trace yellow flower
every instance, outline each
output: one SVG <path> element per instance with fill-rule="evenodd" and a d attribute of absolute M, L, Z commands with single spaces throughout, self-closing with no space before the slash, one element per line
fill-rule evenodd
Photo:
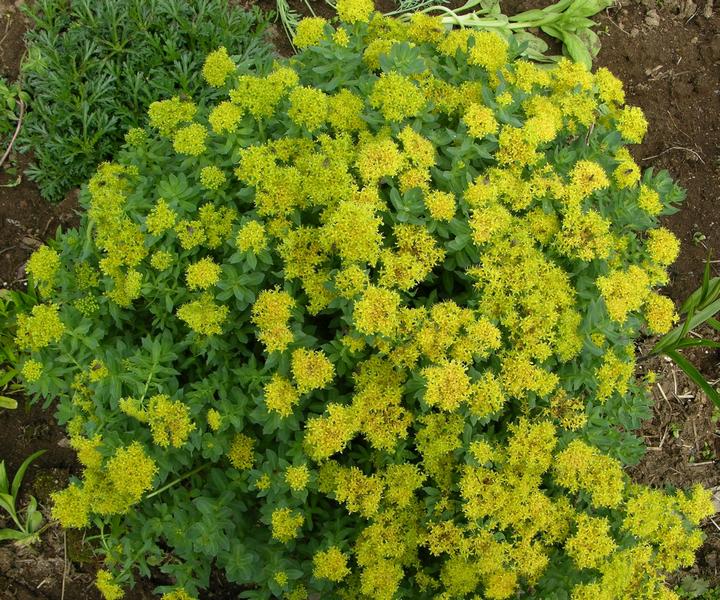
<path fill-rule="evenodd" d="M 231 102 L 225 101 L 220 103 L 212 109 L 208 117 L 208 120 L 212 128 L 213 132 L 220 134 L 227 132 L 232 133 L 235 131 L 243 116 L 243 108 Z"/>
<path fill-rule="evenodd" d="M 186 279 L 189 290 L 205 290 L 214 285 L 219 281 L 221 269 L 220 265 L 218 265 L 210 258 L 206 257 L 195 263 L 190 264 L 186 270 Z"/>
<path fill-rule="evenodd" d="M 399 315 L 400 297 L 397 292 L 373 286 L 368 286 L 361 299 L 356 302 L 353 313 L 353 317 L 356 329 L 364 335 L 381 335 L 392 337 L 399 324 Z"/>
<path fill-rule="evenodd" d="M 489 108 L 472 102 L 467 108 L 463 117 L 463 121 L 467 126 L 469 134 L 476 138 L 483 138 L 489 135 L 496 133 L 498 129 L 498 124 L 495 118 L 494 112 Z"/>
<path fill-rule="evenodd" d="M 201 335 L 207 335 L 220 334 L 222 331 L 222 325 L 226 319 L 229 310 L 227 306 L 217 306 L 210 295 L 204 294 L 200 299 L 184 304 L 178 308 L 177 313 L 178 318 L 186 322 L 191 329 Z"/>
<path fill-rule="evenodd" d="M 368 184 L 374 184 L 381 178 L 386 176 L 391 177 L 397 175 L 403 167 L 405 162 L 403 156 L 395 143 L 389 139 L 382 139 L 363 144 L 360 150 L 357 158 L 356 165 L 364 182 Z"/>
<path fill-rule="evenodd" d="M 354 132 L 362 130 L 367 126 L 361 116 L 364 108 L 364 101 L 347 89 L 343 89 L 335 94 L 328 97 L 328 123 L 335 129 L 342 132 Z"/>
<path fill-rule="evenodd" d="M 316 130 L 326 123 L 328 115 L 328 98 L 326 94 L 320 90 L 309 87 L 296 87 L 291 92 L 289 96 L 290 102 L 290 107 L 287 113 L 291 120 L 299 126 L 311 131 Z"/>
<path fill-rule="evenodd" d="M 350 24 L 358 22 L 368 22 L 371 14 L 375 9 L 373 0 L 338 0 L 336 4 L 336 9 L 340 20 Z"/>
<path fill-rule="evenodd" d="M 149 233 L 154 236 L 159 236 L 167 230 L 171 228 L 175 225 L 176 219 L 175 213 L 164 199 L 160 198 L 155 204 L 153 208 L 148 214 L 146 218 L 146 226 Z"/>
<path fill-rule="evenodd" d="M 312 417 L 306 421 L 305 430 L 305 448 L 308 455 L 315 461 L 321 461 L 342 450 L 357 432 L 358 428 L 358 419 L 353 408 L 334 403 L 330 403 L 326 406 L 328 415 L 320 417 Z"/>
<path fill-rule="evenodd" d="M 178 589 L 171 592 L 163 594 L 160 600 L 197 600 L 193 597 L 187 592 L 183 589 Z"/>
<path fill-rule="evenodd" d="M 213 431 L 217 432 L 220 428 L 222 424 L 222 416 L 218 410 L 214 409 L 209 409 L 207 413 L 206 419 L 209 427 Z"/>
<path fill-rule="evenodd" d="M 297 514 L 289 508 L 279 508 L 274 510 L 271 517 L 272 533 L 273 538 L 281 542 L 286 543 L 297 537 L 304 522 L 304 518 L 302 514 Z"/>
<path fill-rule="evenodd" d="M 338 28 L 333 34 L 332 39 L 335 44 L 341 47 L 348 47 L 350 42 L 350 37 L 347 32 L 344 28 Z"/>
<path fill-rule="evenodd" d="M 235 71 L 235 65 L 228 53 L 225 47 L 221 47 L 207 55 L 202 71 L 204 78 L 208 84 L 214 87 L 222 87 L 225 83 L 228 76 Z"/>
<path fill-rule="evenodd" d="M 191 121 L 197 112 L 197 108 L 194 103 L 187 101 L 182 101 L 177 96 L 167 100 L 154 102 L 150 104 L 148 111 L 149 118 L 151 126 L 157 128 L 162 135 L 168 136 L 181 123 Z"/>
<path fill-rule="evenodd" d="M 421 373 L 427 382 L 424 399 L 427 404 L 432 407 L 436 406 L 443 410 L 451 412 L 455 410 L 464 402 L 468 400 L 471 391 L 470 380 L 463 365 L 452 361 L 446 363 L 425 368 Z"/>
<path fill-rule="evenodd" d="M 40 289 L 43 294 L 47 294 L 52 287 L 56 274 L 60 267 L 60 257 L 55 250 L 43 245 L 31 255 L 27 263 L 26 268 L 27 273 L 31 275 L 36 283 L 40 285 Z"/>
<path fill-rule="evenodd" d="M 176 152 L 193 156 L 198 156 L 207 150 L 205 142 L 207 137 L 207 130 L 200 124 L 194 123 L 178 130 L 175 134 L 173 140 L 173 146 Z"/>
<path fill-rule="evenodd" d="M 292 466 L 288 466 L 285 471 L 285 480 L 292 491 L 300 492 L 306 488 L 310 478 L 310 474 L 307 465 Z"/>
<path fill-rule="evenodd" d="M 335 582 L 339 582 L 350 574 L 350 570 L 347 566 L 347 556 L 336 546 L 332 546 L 324 551 L 317 551 L 313 557 L 313 577 L 320 579 L 324 579 Z"/>
<path fill-rule="evenodd" d="M 359 204 L 353 201 L 346 201 L 341 203 L 331 214 L 325 227 L 327 241 L 332 244 L 343 261 L 352 262 L 366 262 L 373 266 L 379 257 L 382 241 L 382 236 L 380 232 L 381 218 L 375 214 L 373 207 L 366 205 Z"/>
<path fill-rule="evenodd" d="M 292 414 L 293 408 L 299 401 L 300 394 L 290 381 L 275 372 L 269 382 L 264 387 L 265 402 L 269 411 L 277 413 L 282 417 L 286 417 Z"/>
<path fill-rule="evenodd" d="M 175 260 L 175 256 L 169 252 L 160 250 L 153 253 L 150 259 L 151 266 L 159 271 L 163 271 L 167 269 L 174 264 Z"/>
<path fill-rule="evenodd" d="M 402 143 L 404 151 L 410 163 L 418 167 L 425 168 L 429 168 L 435 164 L 435 147 L 432 142 L 418 133 L 409 126 L 407 126 L 396 136 Z"/>
<path fill-rule="evenodd" d="M 203 227 L 201 221 L 197 220 L 187 221 L 189 220 L 182 220 L 177 223 L 174 229 L 177 236 L 180 242 L 181 247 L 185 250 L 189 250 L 208 241 Z"/>
<path fill-rule="evenodd" d="M 325 26 L 328 24 L 327 20 L 321 17 L 304 18 L 298 23 L 293 41 L 294 46 L 299 49 L 303 49 L 317 44 L 323 39 Z"/>
<path fill-rule="evenodd" d="M 200 181 L 204 188 L 211 190 L 218 190 L 226 181 L 225 173 L 219 168 L 215 166 L 209 166 L 203 168 L 200 173 Z"/>
<path fill-rule="evenodd" d="M 647 130 L 648 124 L 643 112 L 639 107 L 626 107 L 619 112 L 617 123 L 617 128 L 620 133 L 628 142 L 637 144 L 641 143 Z"/>
<path fill-rule="evenodd" d="M 254 462 L 254 453 L 253 451 L 255 440 L 244 434 L 238 432 L 234 437 L 230 448 L 227 455 L 232 465 L 237 469 L 242 470 L 251 469 Z"/>
<path fill-rule="evenodd" d="M 450 193 L 434 190 L 425 196 L 424 201 L 430 215 L 434 219 L 438 221 L 449 221 L 453 219 L 456 211 L 456 205 L 455 196 Z"/>
<path fill-rule="evenodd" d="M 265 228 L 261 222 L 257 221 L 249 221 L 239 229 L 235 242 L 238 249 L 244 252 L 251 251 L 255 254 L 259 253 L 266 247 L 267 243 Z"/>
<path fill-rule="evenodd" d="M 627 148 L 621 148 L 617 153 L 615 158 L 619 163 L 614 172 L 613 176 L 619 188 L 623 189 L 631 187 L 639 181 L 641 175 L 639 166 L 634 161 Z"/>
<path fill-rule="evenodd" d="M 627 392 L 629 379 L 631 378 L 635 368 L 635 364 L 634 360 L 623 360 L 614 352 L 607 352 L 603 358 L 603 363 L 596 373 L 598 384 L 597 399 L 603 401 L 616 392 L 622 396 Z"/>
<path fill-rule="evenodd" d="M 646 300 L 644 311 L 648 326 L 648 330 L 654 334 L 662 335 L 668 332 L 678 320 L 678 316 L 675 311 L 675 306 L 673 301 L 669 298 L 655 293 L 651 293 Z"/>
<path fill-rule="evenodd" d="M 291 370 L 297 386 L 298 392 L 302 394 L 318 389 L 324 388 L 332 381 L 334 374 L 334 366 L 322 351 L 315 351 L 304 348 L 300 348 L 293 351 L 291 362 Z"/>
<path fill-rule="evenodd" d="M 30 315 L 20 314 L 17 320 L 16 342 L 21 349 L 37 351 L 55 342 L 59 341 L 66 329 L 59 315 L 59 307 L 54 304 L 39 304 L 32 307 Z"/>
<path fill-rule="evenodd" d="M 660 199 L 659 193 L 643 184 L 641 184 L 638 199 L 638 206 L 647 213 L 652 216 L 657 216 L 663 211 L 664 207 Z"/>
<path fill-rule="evenodd" d="M 563 451 L 556 455 L 553 467 L 555 480 L 558 484 L 575 493 L 581 490 L 589 492 L 594 506 L 613 508 L 619 505 L 623 499 L 624 479 L 621 465 L 616 460 L 604 455 L 600 451 L 580 440 L 575 438 Z"/>
<path fill-rule="evenodd" d="M 674 262 L 679 254 L 680 248 L 680 243 L 676 236 L 669 230 L 665 226 L 648 231 L 647 249 L 651 259 L 656 263 L 662 266 L 668 266 Z"/>
<path fill-rule="evenodd" d="M 90 500 L 86 494 L 84 489 L 73 482 L 65 489 L 51 494 L 51 498 L 53 503 L 52 510 L 52 518 L 58 520 L 63 527 L 68 528 L 83 528 L 89 526 Z"/>
<path fill-rule="evenodd" d="M 577 532 L 566 541 L 565 547 L 569 555 L 581 569 L 591 569 L 599 567 L 607 556 L 615 550 L 616 544 L 610 534 L 610 524 L 605 517 L 592 517 L 585 514 L 580 514 L 577 519 Z"/>
<path fill-rule="evenodd" d="M 394 71 L 387 73 L 382 73 L 380 77 L 375 83 L 369 97 L 369 102 L 372 107 L 379 109 L 386 119 L 392 121 L 401 121 L 407 118 L 417 116 L 426 104 L 426 99 L 423 93 L 412 80 Z"/>
<path fill-rule="evenodd" d="M 42 363 L 32 359 L 28 359 L 24 364 L 21 371 L 23 377 L 27 383 L 32 383 L 36 381 L 41 377 L 43 369 Z"/>
<path fill-rule="evenodd" d="M 124 597 L 124 593 L 121 587 L 117 584 L 114 581 L 113 575 L 109 571 L 103 570 L 99 570 L 96 575 L 95 585 L 105 600 L 119 600 Z"/>
<path fill-rule="evenodd" d="M 497 70 L 505 66 L 508 61 L 508 45 L 506 41 L 496 33 L 491 31 L 479 31 L 472 34 L 473 43 L 469 50 L 468 62 L 474 65 L 480 66 L 487 70 L 489 74 L 494 75 Z"/>
<path fill-rule="evenodd" d="M 291 312 L 295 305 L 295 301 L 289 293 L 279 290 L 262 290 L 252 308 L 252 321 L 258 329 L 257 337 L 265 346 L 268 353 L 276 351 L 284 351 L 293 340 L 294 336 L 288 325 L 291 317 Z"/>
<path fill-rule="evenodd" d="M 190 408 L 180 401 L 172 401 L 167 395 L 156 395 L 149 399 L 147 412 L 148 420 L 152 433 L 154 442 L 162 447 L 172 446 L 178 448 L 184 444 L 195 427 L 190 418 Z"/>
<path fill-rule="evenodd" d="M 605 67 L 598 68 L 594 75 L 594 82 L 598 89 L 598 94 L 603 102 L 609 104 L 622 105 L 625 101 L 625 96 L 622 81 L 617 78 Z"/>
<path fill-rule="evenodd" d="M 606 305 L 609 314 L 612 319 L 620 323 L 624 323 L 629 313 L 640 309 L 648 294 L 650 281 L 647 274 L 638 266 L 632 265 L 625 271 L 616 270 L 605 276 L 599 277 L 596 282 L 597 286 Z"/>

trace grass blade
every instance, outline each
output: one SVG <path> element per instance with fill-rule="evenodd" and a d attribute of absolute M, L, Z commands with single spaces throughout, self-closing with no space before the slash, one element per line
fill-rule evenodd
<path fill-rule="evenodd" d="M 707 381 L 691 362 L 674 350 L 669 350 L 665 354 L 672 359 L 708 396 L 712 400 L 716 406 L 720 407 L 720 395 Z"/>
<path fill-rule="evenodd" d="M 27 457 L 18 470 L 13 479 L 11 490 L 11 495 L 16 498 L 26 471 L 33 461 L 40 456 L 45 453 L 45 450 L 40 450 Z"/>

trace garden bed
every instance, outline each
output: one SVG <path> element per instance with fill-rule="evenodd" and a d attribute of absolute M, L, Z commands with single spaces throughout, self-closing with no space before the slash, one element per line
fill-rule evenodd
<path fill-rule="evenodd" d="M 642 168 L 667 169 L 688 194 L 681 211 L 664 222 L 682 240 L 682 253 L 672 268 L 667 293 L 679 304 L 698 286 L 709 250 L 720 261 L 720 109 L 720 8 L 669 1 L 661 5 L 651 2 L 623 4 L 598 17 L 598 32 L 603 44 L 596 66 L 606 66 L 625 82 L 629 103 L 644 108 L 650 127 L 645 141 L 633 151 Z M 659 487 L 666 485 L 688 487 L 697 482 L 711 488 L 720 485 L 718 413 L 707 398 L 671 363 L 659 359 L 640 364 L 642 369 L 656 369 L 659 378 L 654 388 L 655 416 L 641 430 L 649 448 L 644 460 L 630 472 L 637 481 Z M 0 600 L 71 599 L 99 598 L 92 584 L 96 565 L 82 539 L 53 529 L 45 533 L 39 546 L 21 551 L 10 545 L 0 546 Z M 68 227 L 75 223 L 76 192 L 57 205 L 46 204 L 33 183 L 24 178 L 15 185 L 15 175 L 2 174 L 0 192 L 0 283 L 3 287 L 22 288 L 25 280 L 24 263 L 42 240 L 53 236 L 57 227 Z M 77 466 L 63 430 L 58 427 L 48 412 L 21 404 L 18 410 L 0 412 L 0 455 L 12 474 L 29 454 L 40 449 L 49 450 L 32 466 L 26 479 L 27 488 L 47 510 L 49 492 L 64 485 Z M 0 3 L 0 70 L 9 79 L 15 79 L 23 52 L 24 19 L 14 3 L 4 1 Z M 712 522 L 704 528 L 707 536 L 692 575 L 720 585 L 720 527 Z M 692 359 L 710 381 L 720 378 L 719 353 L 696 352 Z M 216 590 L 202 598 L 235 598 L 238 591 L 218 580 Z M 502 3 L 506 15 L 537 6 L 534 1 Z M 278 26 L 275 38 L 279 51 L 286 54 L 291 50 Z M 145 589 L 136 589 L 128 598 L 150 598 L 151 584 Z M 271 10 L 275 3 L 263 1 L 260 5 Z M 720 263 L 714 262 L 715 274 L 720 274 Z"/>

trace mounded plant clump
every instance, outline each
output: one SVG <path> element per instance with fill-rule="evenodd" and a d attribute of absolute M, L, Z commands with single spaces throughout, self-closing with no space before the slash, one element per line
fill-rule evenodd
<path fill-rule="evenodd" d="M 643 330 L 662 334 L 675 320 L 672 302 L 656 293 L 678 252 L 678 241 L 657 223 L 683 196 L 665 173 L 642 173 L 625 146 L 640 142 L 648 126 L 639 108 L 625 106 L 622 84 L 604 68 L 594 73 L 566 60 L 547 70 L 518 58 L 521 47 L 490 32 L 447 31 L 432 17 L 418 15 L 406 24 L 375 14 L 367 0 L 339 0 L 339 24 L 308 18 L 297 29 L 298 56 L 257 75 L 239 74 L 223 47 L 209 55 L 201 74 L 225 99 L 206 109 L 177 96 L 151 105 L 148 128 L 131 130 L 116 162 L 102 165 L 81 196 L 87 211 L 81 226 L 35 253 L 27 268 L 45 300 L 18 322 L 25 380 L 36 397 L 55 399 L 84 469 L 84 476 L 54 496 L 54 515 L 65 527 L 98 527 L 106 562 L 97 584 L 107 599 L 121 598 L 123 588 L 157 568 L 174 583 L 157 589 L 166 600 L 191 599 L 208 586 L 213 565 L 250 598 L 474 598 L 671 599 L 677 596 L 663 584 L 668 573 L 691 563 L 703 537 L 696 525 L 713 510 L 706 490 L 666 493 L 630 483 L 622 466 L 639 460 L 643 444 L 631 433 L 649 413 L 648 382 L 634 379 L 634 341 Z"/>

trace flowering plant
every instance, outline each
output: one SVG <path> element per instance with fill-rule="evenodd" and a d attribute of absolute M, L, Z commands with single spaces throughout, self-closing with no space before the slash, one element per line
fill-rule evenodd
<path fill-rule="evenodd" d="M 226 92 L 225 100 L 206 108 L 176 97 L 152 104 L 147 128 L 131 130 L 116 163 L 102 165 L 81 196 L 87 210 L 80 228 L 63 234 L 32 257 L 27 270 L 45 300 L 18 321 L 26 385 L 38 397 L 58 398 L 58 418 L 66 425 L 85 473 L 54 497 L 54 515 L 65 527 L 99 527 L 107 568 L 98 574 L 98 586 L 108 600 L 122 597 L 122 587 L 158 568 L 174 582 L 157 590 L 166 600 L 196 597 L 209 584 L 212 565 L 246 589 L 241 597 L 332 598 L 510 598 L 519 593 L 545 599 L 675 598 L 664 582 L 667 573 L 690 563 L 703 537 L 696 525 L 713 510 L 706 490 L 666 493 L 630 483 L 622 466 L 639 460 L 643 444 L 631 433 L 650 412 L 646 382 L 634 380 L 634 341 L 642 331 L 667 332 L 675 320 L 672 302 L 655 291 L 678 252 L 678 241 L 657 223 L 683 196 L 666 173 L 641 172 L 625 145 L 640 142 L 648 126 L 639 108 L 625 107 L 622 85 L 611 73 L 563 60 L 548 70 L 518 58 L 521 47 L 490 32 L 446 31 L 438 19 L 419 14 L 406 24 L 377 14 L 368 0 L 338 0 L 339 24 L 312 17 L 299 24 L 295 41 L 301 53 L 258 74 L 239 73 L 223 47 L 209 55 L 202 71 L 207 84 Z"/>

